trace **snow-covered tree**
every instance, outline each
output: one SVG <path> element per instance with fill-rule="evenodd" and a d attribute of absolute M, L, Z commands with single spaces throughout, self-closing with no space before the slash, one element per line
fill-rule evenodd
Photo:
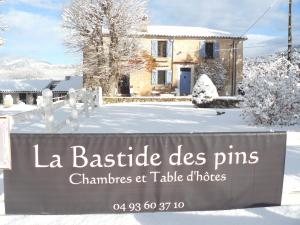
<path fill-rule="evenodd" d="M 147 23 L 146 4 L 146 0 L 73 0 L 71 4 L 65 9 L 63 17 L 63 26 L 67 32 L 65 41 L 67 46 L 71 49 L 83 52 L 83 68 L 86 79 L 92 79 L 92 86 L 102 86 L 105 94 L 112 95 L 116 93 L 119 78 L 130 70 L 134 68 L 136 60 L 139 56 L 137 35 Z"/>
<path fill-rule="evenodd" d="M 271 61 L 275 61 L 283 57 L 287 58 L 288 52 L 287 50 L 279 52 L 278 52 L 274 54 L 266 56 L 259 57 L 253 58 L 246 58 L 244 62 L 245 68 L 248 68 L 252 66 L 252 65 L 256 66 L 255 65 L 263 63 L 267 63 Z M 292 55 L 292 59 L 291 64 L 295 66 L 296 67 L 300 68 L 300 46 L 293 48 Z"/>
<path fill-rule="evenodd" d="M 195 72 L 196 80 L 203 74 L 207 74 L 217 88 L 217 89 L 219 92 L 223 90 L 226 81 L 227 73 L 226 66 L 220 61 L 213 60 L 213 61 L 202 62 L 196 65 L 195 68 Z"/>
<path fill-rule="evenodd" d="M 219 96 L 217 90 L 216 86 L 215 86 L 210 78 L 206 74 L 202 74 L 198 79 L 193 89 L 192 97 L 193 103 L 199 105 L 208 103 L 212 101 Z"/>
<path fill-rule="evenodd" d="M 297 87 L 299 68 L 289 63 L 285 57 L 276 57 L 275 60 L 265 60 L 261 58 L 260 59 L 247 61 L 244 67 L 244 79 L 242 84 L 243 92 L 245 93 L 244 97 L 244 104 L 243 115 L 246 117 L 251 119 L 255 124 L 272 125 L 290 125 L 294 124 L 299 120 L 300 110 L 300 102 Z"/>

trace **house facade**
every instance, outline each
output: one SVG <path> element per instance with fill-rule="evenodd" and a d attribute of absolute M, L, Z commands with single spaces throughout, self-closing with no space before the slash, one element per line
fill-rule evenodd
<path fill-rule="evenodd" d="M 226 32 L 198 27 L 158 26 L 147 26 L 144 31 L 139 34 L 140 49 L 150 62 L 145 62 L 153 64 L 150 68 L 146 66 L 141 69 L 133 71 L 129 74 L 124 74 L 119 82 L 119 95 L 151 96 L 169 93 L 183 96 L 191 94 L 194 85 L 196 81 L 195 66 L 202 63 L 216 61 L 222 62 L 227 71 L 225 88 L 219 94 L 228 96 L 236 95 L 238 83 L 241 81 L 243 69 L 243 42 L 247 39 L 244 37 L 236 36 Z"/>
<path fill-rule="evenodd" d="M 144 35 L 140 37 L 142 49 L 146 51 L 155 61 L 156 66 L 150 71 L 144 69 L 135 71 L 130 74 L 130 82 L 131 92 L 138 95 L 145 96 L 152 95 L 158 93 L 176 93 L 180 95 L 187 95 L 191 94 L 195 81 L 195 65 L 208 61 L 217 60 L 223 63 L 227 71 L 226 81 L 224 89 L 220 94 L 225 95 L 235 95 L 238 83 L 241 81 L 243 69 L 243 43 L 247 38 L 231 35 L 230 33 L 203 28 L 195 27 L 150 26 L 149 25 Z"/>

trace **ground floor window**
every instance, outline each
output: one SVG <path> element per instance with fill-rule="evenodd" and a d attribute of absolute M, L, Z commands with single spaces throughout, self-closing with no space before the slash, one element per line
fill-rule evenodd
<path fill-rule="evenodd" d="M 165 85 L 166 83 L 166 71 L 165 70 L 161 70 L 159 71 L 158 72 L 158 85 Z"/>

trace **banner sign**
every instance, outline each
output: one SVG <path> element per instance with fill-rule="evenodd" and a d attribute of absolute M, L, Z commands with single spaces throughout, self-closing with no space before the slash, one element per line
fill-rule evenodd
<path fill-rule="evenodd" d="M 0 168 L 3 169 L 10 169 L 11 167 L 11 155 L 10 136 L 10 121 L 9 117 L 0 117 Z"/>
<path fill-rule="evenodd" d="M 5 206 L 7 214 L 76 214 L 153 212 L 219 210 L 266 206 L 277 206 L 281 204 L 286 146 L 286 133 L 209 133 L 207 134 L 12 134 L 12 170 L 4 172 L 5 194 Z"/>

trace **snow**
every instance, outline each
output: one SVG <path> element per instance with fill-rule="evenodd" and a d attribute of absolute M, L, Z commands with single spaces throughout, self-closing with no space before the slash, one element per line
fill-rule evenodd
<path fill-rule="evenodd" d="M 48 87 L 49 87 L 52 82 L 52 80 L 4 80 L 0 81 L 0 92 L 4 93 L 21 92 L 41 92 Z"/>
<path fill-rule="evenodd" d="M 235 101 L 240 100 L 240 97 L 234 96 L 233 96 L 221 96 L 214 98 L 217 100 L 237 100 Z"/>
<path fill-rule="evenodd" d="M 83 86 L 83 77 L 81 76 L 73 76 L 69 78 L 71 79 L 65 80 L 64 80 L 58 83 L 58 85 L 54 88 L 53 92 L 67 92 L 72 88 L 76 90 L 81 89 Z"/>
<path fill-rule="evenodd" d="M 108 215 L 82 215 L 60 216 L 4 216 L 0 217 L 0 224 L 18 224 L 22 225 L 43 224 L 55 224 L 74 225 L 79 224 L 116 225 L 114 224 L 147 225 L 153 224 L 160 225 L 194 225 L 198 224 L 215 225 L 223 224 L 236 225 L 300 225 L 300 126 L 285 127 L 281 128 L 274 127 L 268 128 L 260 126 L 250 126 L 240 117 L 241 109 L 224 109 L 225 114 L 221 116 L 216 115 L 217 109 L 204 109 L 194 108 L 190 102 L 184 103 L 133 103 L 106 105 L 97 109 L 87 119 L 83 114 L 78 120 L 82 122 L 78 133 L 133 133 L 204 132 L 231 132 L 254 131 L 288 130 L 286 165 L 283 192 L 283 206 L 279 207 L 246 209 L 222 211 L 198 212 L 170 213 L 163 213 Z M 42 125 L 38 119 L 34 121 L 15 125 L 13 132 L 27 132 L 38 133 L 42 132 Z M 3 186 L 0 184 L 0 193 L 3 202 Z M 70 133 L 70 129 L 65 128 L 60 133 Z M 0 182 L 3 182 L 3 176 L 0 174 Z M 3 213 L 4 206 L 0 204 Z M 59 113 L 61 117 L 63 113 Z"/>
<path fill-rule="evenodd" d="M 32 105 L 27 105 L 23 103 L 19 103 L 21 104 L 14 105 L 10 108 L 4 108 L 3 105 L 0 105 L 0 116 L 9 115 L 13 115 L 24 112 L 29 111 L 31 111 L 37 108 L 36 106 Z"/>
<path fill-rule="evenodd" d="M 216 98 L 219 97 L 218 92 L 216 87 L 210 78 L 206 74 L 202 74 L 197 81 L 193 89 L 193 95 L 192 93 L 193 98 L 192 98 L 196 105 L 197 104 L 204 104 L 212 101 Z"/>
<path fill-rule="evenodd" d="M 151 26 L 147 26 L 147 32 L 142 33 L 145 35 L 155 36 L 178 37 L 195 37 L 193 38 L 200 37 L 206 38 L 209 37 L 232 37 L 241 38 L 238 36 L 236 36 L 228 32 L 206 28 L 200 27 L 179 26 L 161 26 L 153 25 Z"/>

